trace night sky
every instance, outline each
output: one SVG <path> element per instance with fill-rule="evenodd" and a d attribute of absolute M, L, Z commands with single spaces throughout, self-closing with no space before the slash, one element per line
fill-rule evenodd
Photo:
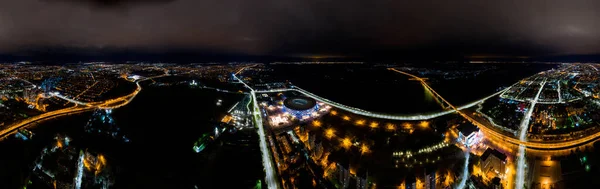
<path fill-rule="evenodd" d="M 178 51 L 205 54 L 216 53 L 259 56 L 267 55 L 301 57 L 363 57 L 385 55 L 417 54 L 424 57 L 445 54 L 476 57 L 483 56 L 537 56 L 583 54 L 600 54 L 600 1 L 556 0 L 506 0 L 496 1 L 474 0 L 440 1 L 361 0 L 151 0 L 5 0 L 0 2 L 0 54 L 20 54 L 44 51 L 103 52 L 174 52 Z"/>

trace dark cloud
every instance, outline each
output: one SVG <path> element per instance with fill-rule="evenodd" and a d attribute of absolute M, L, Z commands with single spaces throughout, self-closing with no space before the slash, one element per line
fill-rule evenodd
<path fill-rule="evenodd" d="M 157 52 L 177 49 L 258 55 L 299 55 L 370 56 L 420 53 L 427 57 L 439 54 L 456 54 L 465 55 L 492 54 L 520 56 L 558 54 L 583 54 L 598 53 L 600 49 L 600 1 L 584 0 L 563 1 L 559 0 L 517 0 L 487 1 L 475 0 L 447 1 L 347 0 L 343 1 L 329 0 L 204 0 L 150 1 L 135 1 L 19 0 L 20 1 L 0 1 L 0 52 L 14 52 L 40 47 L 52 47 L 84 49 L 130 49 Z M 81 6 L 81 2 L 96 7 L 109 7 L 104 9 L 91 9 Z"/>
<path fill-rule="evenodd" d="M 145 4 L 164 3 L 169 3 L 174 1 L 176 0 L 40 0 L 43 1 L 49 2 L 51 3 L 56 2 L 73 3 L 77 4 L 88 5 L 99 8 L 112 8 L 126 6 Z"/>

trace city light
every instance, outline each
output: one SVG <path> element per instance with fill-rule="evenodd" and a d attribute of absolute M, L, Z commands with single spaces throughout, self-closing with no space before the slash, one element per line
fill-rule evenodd
<path fill-rule="evenodd" d="M 374 121 L 370 123 L 369 127 L 371 127 L 373 129 L 378 128 L 379 124 L 380 123 L 378 123 Z"/>
<path fill-rule="evenodd" d="M 289 121 L 288 117 L 282 114 L 279 114 L 277 115 L 272 116 L 268 119 L 270 120 L 270 124 L 274 126 L 284 125 L 289 123 Z"/>
<path fill-rule="evenodd" d="M 343 120 L 348 121 L 350 120 L 350 117 L 349 116 L 345 116 L 344 115 Z"/>
<path fill-rule="evenodd" d="M 395 131 L 396 129 L 396 125 L 389 123 L 386 125 L 386 129 L 389 131 Z"/>
<path fill-rule="evenodd" d="M 358 120 L 354 123 L 356 124 L 354 125 L 361 126 L 365 125 L 365 122 L 367 121 L 363 120 Z"/>
<path fill-rule="evenodd" d="M 533 185 L 548 185 L 556 177 L 538 180 L 539 170 L 537 169 L 539 157 L 549 154 L 553 157 L 559 156 L 557 151 L 569 151 L 579 144 L 600 138 L 600 133 L 589 126 L 595 126 L 590 112 L 583 108 L 566 109 L 569 128 L 573 124 L 583 124 L 578 132 L 545 132 L 552 129 L 563 127 L 563 119 L 558 124 L 548 120 L 558 120 L 544 110 L 543 104 L 564 109 L 563 105 L 554 105 L 556 97 L 559 102 L 570 102 L 581 94 L 554 97 L 562 89 L 554 83 L 562 83 L 564 92 L 591 89 L 590 83 L 582 82 L 579 90 L 567 82 L 566 77 L 547 79 L 539 77 L 522 81 L 528 86 L 508 91 L 510 87 L 496 90 L 495 94 L 460 107 L 450 104 L 428 85 L 423 78 L 399 71 L 421 84 L 444 108 L 440 112 L 405 115 L 371 112 L 330 101 L 285 82 L 264 83 L 253 77 L 236 78 L 237 76 L 222 78 L 223 82 L 242 84 L 251 92 L 239 92 L 247 95 L 239 102 L 241 107 L 232 106 L 222 120 L 225 124 L 215 122 L 223 134 L 230 133 L 255 134 L 256 153 L 260 155 L 264 175 L 260 174 L 263 188 L 296 187 L 300 177 L 294 175 L 299 169 L 291 164 L 302 160 L 302 168 L 319 173 L 313 175 L 313 186 L 328 187 L 331 181 L 348 184 L 347 174 L 351 173 L 352 184 L 364 185 L 363 180 L 380 174 L 370 172 L 392 163 L 388 168 L 394 167 L 400 171 L 416 169 L 419 178 L 410 178 L 411 182 L 398 180 L 391 184 L 376 183 L 384 187 L 394 186 L 401 182 L 411 184 L 417 183 L 421 189 L 432 171 L 443 173 L 449 166 L 452 172 L 434 179 L 451 184 L 441 187 L 460 188 L 474 188 L 478 185 L 489 185 L 491 177 L 486 175 L 505 171 L 506 175 L 498 176 L 505 188 L 515 187 L 519 189 Z M 137 80 L 127 95 L 95 102 L 84 95 L 80 98 L 74 94 L 84 94 L 79 89 L 74 92 L 47 92 L 37 97 L 59 101 L 65 108 L 44 113 L 23 115 L 22 119 L 0 129 L 0 138 L 6 138 L 10 133 L 21 132 L 30 125 L 62 116 L 101 109 L 109 110 L 127 105 L 142 89 L 140 82 L 159 77 L 142 77 Z M 281 104 L 283 99 L 290 99 L 297 95 L 315 100 L 320 109 L 297 117 L 276 104 Z M 112 170 L 110 166 L 104 166 L 107 161 L 103 155 L 93 156 L 86 153 L 83 160 L 76 166 L 83 166 L 87 171 Z M 510 117 L 496 111 L 497 102 L 482 102 L 491 97 L 509 105 L 500 107 L 510 110 Z M 52 151 L 70 149 L 69 141 L 51 141 Z M 579 155 L 583 170 L 589 171 L 594 166 L 584 164 L 594 159 Z M 494 151 L 489 161 L 483 155 L 488 146 L 499 151 Z M 523 93 L 519 99 L 507 100 L 502 97 L 505 92 L 516 97 Z M 427 164 L 437 161 L 436 170 L 424 170 Z M 238 132 L 236 124 L 247 124 L 246 132 Z M 536 168 L 528 169 L 527 158 L 535 161 Z M 461 127 L 473 125 L 481 129 L 474 132 Z M 483 175 L 484 180 L 468 180 L 472 175 Z M 464 152 L 464 167 L 460 168 L 462 153 L 456 153 L 457 148 Z M 458 126 L 462 132 L 473 133 L 466 137 L 456 132 Z M 506 170 L 496 169 L 496 164 L 506 164 Z M 367 180 L 367 187 L 374 188 L 375 181 Z M 473 170 L 469 174 L 469 163 L 477 162 Z M 484 162 L 486 167 L 491 164 L 495 169 L 482 170 Z M 150 86 L 160 86 L 161 80 L 155 80 Z M 320 170 L 325 170 L 323 177 L 333 177 L 329 179 L 320 178 Z M 461 110 L 479 104 L 479 109 Z M 268 90 L 256 91 L 250 86 Z M 232 103 L 227 96 L 224 105 Z M 282 91 L 274 98 L 273 91 Z M 442 164 L 448 164 L 453 166 L 438 165 L 443 158 Z M 78 179 L 86 181 L 88 175 Z M 77 155 L 73 155 L 71 160 L 77 160 Z M 380 163 L 382 157 L 389 159 Z M 74 182 L 73 174 L 68 180 Z M 291 136 L 282 136 L 285 131 Z M 421 172 L 426 172 L 423 180 Z M 465 145 L 457 144 L 463 140 Z M 20 103 L 24 99 L 15 99 Z M 442 115 L 447 116 L 432 120 Z M 416 130 L 415 135 L 408 135 Z M 470 159 L 471 152 L 475 159 Z M 215 127 L 216 135 L 220 134 Z M 542 87 L 533 88 L 528 85 Z M 255 96 L 262 92 L 263 96 Z M 329 112 L 332 116 L 324 116 Z M 30 94 L 29 99 L 35 97 Z M 490 116 L 484 117 L 487 112 Z M 316 164 L 318 169 L 313 169 Z"/>
<path fill-rule="evenodd" d="M 253 114 L 254 120 L 258 129 L 257 131 L 259 136 L 259 144 L 261 151 L 263 167 L 265 171 L 265 178 L 268 189 L 275 189 L 279 188 L 276 179 L 276 175 L 271 157 L 270 152 L 267 146 L 265 133 L 260 113 L 260 109 L 257 102 L 255 93 L 254 89 L 249 86 L 236 76 L 232 74 L 233 78 L 234 78 L 244 85 L 246 88 L 250 89 L 253 103 L 254 105 L 253 110 Z M 240 72 L 244 69 L 249 68 L 246 67 L 242 69 L 241 68 Z"/>
<path fill-rule="evenodd" d="M 315 119 L 312 123 L 312 125 L 316 127 L 320 127 L 322 124 L 320 121 L 316 120 Z"/>
<path fill-rule="evenodd" d="M 498 95 L 507 90 L 507 89 L 502 90 L 478 100 L 472 102 L 455 108 L 434 113 L 419 114 L 413 115 L 402 115 L 386 114 L 371 112 L 357 108 L 344 105 L 324 98 L 304 90 L 294 85 L 293 88 L 275 89 L 259 91 L 256 91 L 256 93 L 270 93 L 275 92 L 294 91 L 299 92 L 305 95 L 332 106 L 358 115 L 375 118 L 394 120 L 427 120 L 450 114 L 456 112 L 456 110 L 461 110 L 469 108 L 479 104 L 488 99 Z M 343 119 L 347 121 L 351 119 L 348 117 Z M 393 69 L 391 70 L 398 71 Z"/>
<path fill-rule="evenodd" d="M 327 130 L 326 128 L 325 135 L 328 139 L 329 139 L 333 138 L 335 135 L 335 130 L 332 128 L 328 128 Z"/>
<path fill-rule="evenodd" d="M 341 145 L 346 149 L 348 149 L 352 146 L 352 142 L 351 139 L 346 137 L 347 138 L 342 139 Z"/>
<path fill-rule="evenodd" d="M 533 111 L 538 101 L 543 89 L 547 79 L 543 79 L 545 80 L 541 83 L 537 93 L 533 100 L 522 121 L 520 127 L 519 136 L 519 140 L 523 141 L 527 141 L 527 132 Z M 521 189 L 524 187 L 525 179 L 526 158 L 525 157 L 525 145 L 519 145 L 519 148 L 517 160 L 517 172 L 515 189 Z"/>
<path fill-rule="evenodd" d="M 369 146 L 367 146 L 367 145 L 363 143 L 360 148 L 361 155 L 362 153 L 363 155 L 370 152 Z"/>

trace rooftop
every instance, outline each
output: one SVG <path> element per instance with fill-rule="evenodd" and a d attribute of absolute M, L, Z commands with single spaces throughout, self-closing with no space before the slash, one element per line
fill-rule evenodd
<path fill-rule="evenodd" d="M 465 123 L 467 124 L 463 124 L 459 125 L 457 129 L 458 129 L 460 133 L 461 133 L 465 136 L 469 136 L 471 133 L 479 131 L 479 128 L 469 123 Z"/>
<path fill-rule="evenodd" d="M 487 148 L 485 152 L 481 155 L 481 160 L 483 161 L 487 160 L 487 158 L 491 155 L 492 155 L 503 161 L 506 161 L 507 156 L 499 151 L 496 150 L 491 148 Z"/>

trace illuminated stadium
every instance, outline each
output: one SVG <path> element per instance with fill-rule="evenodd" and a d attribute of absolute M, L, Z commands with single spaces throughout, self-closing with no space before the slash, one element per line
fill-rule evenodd
<path fill-rule="evenodd" d="M 317 103 L 314 99 L 306 97 L 289 97 L 284 100 L 283 105 L 283 111 L 288 113 L 298 118 L 302 118 L 305 116 L 310 116 L 315 112 L 317 112 L 319 107 Z"/>

